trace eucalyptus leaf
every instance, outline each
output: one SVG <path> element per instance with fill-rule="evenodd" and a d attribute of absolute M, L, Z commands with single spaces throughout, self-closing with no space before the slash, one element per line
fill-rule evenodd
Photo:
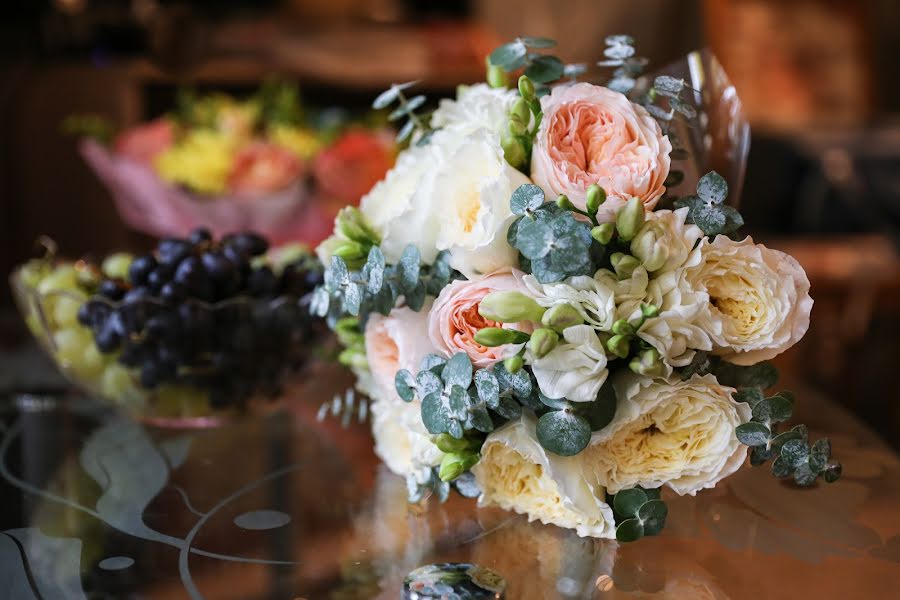
<path fill-rule="evenodd" d="M 754 466 L 758 466 L 763 464 L 772 458 L 775 454 L 774 448 L 767 448 L 761 445 L 752 447 L 750 453 L 750 463 Z"/>
<path fill-rule="evenodd" d="M 412 134 L 416 126 L 416 122 L 410 118 L 402 127 L 397 134 L 395 139 L 398 144 L 406 141 Z"/>
<path fill-rule="evenodd" d="M 467 471 L 455 479 L 452 483 L 453 486 L 462 497 L 469 498 L 476 498 L 480 495 L 482 491 L 479 486 L 473 473 Z"/>
<path fill-rule="evenodd" d="M 373 246 L 369 251 L 366 264 L 364 268 L 363 275 L 367 282 L 367 289 L 370 294 L 377 294 L 382 288 L 384 282 L 385 260 L 384 256 L 381 250 L 378 246 Z"/>
<path fill-rule="evenodd" d="M 782 395 L 776 395 L 764 401 L 769 405 L 770 419 L 772 422 L 777 423 L 787 421 L 792 415 L 793 406 L 791 401 L 786 397 Z"/>
<path fill-rule="evenodd" d="M 400 398 L 406 402 L 411 402 L 415 396 L 415 390 L 416 384 L 415 379 L 411 373 L 405 369 L 400 369 L 395 376 L 395 387 Z"/>
<path fill-rule="evenodd" d="M 759 423 L 753 422 L 749 422 L 737 426 L 735 432 L 739 441 L 745 445 L 752 446 L 767 445 L 771 433 L 768 427 Z"/>
<path fill-rule="evenodd" d="M 590 425 L 583 417 L 561 410 L 549 412 L 540 417 L 537 423 L 536 432 L 538 440 L 545 449 L 561 456 L 572 456 L 578 454 L 588 445 L 591 435 Z"/>
<path fill-rule="evenodd" d="M 812 471 L 808 463 L 802 463 L 794 470 L 793 475 L 795 483 L 804 487 L 812 485 L 816 481 L 817 474 Z"/>
<path fill-rule="evenodd" d="M 810 450 L 809 465 L 813 472 L 817 474 L 823 472 L 826 468 L 831 455 L 831 443 L 826 437 L 815 442 Z"/>
<path fill-rule="evenodd" d="M 363 292 L 360 284 L 353 283 L 349 283 L 344 290 L 344 306 L 348 314 L 354 316 L 358 316 L 359 314 L 363 297 Z"/>
<path fill-rule="evenodd" d="M 469 402 L 469 397 L 466 388 L 458 385 L 451 385 L 447 403 L 449 410 L 449 415 L 454 419 L 460 421 L 464 421 L 468 418 Z"/>
<path fill-rule="evenodd" d="M 789 476 L 794 470 L 789 461 L 779 456 L 772 464 L 772 472 L 775 477 L 782 478 Z"/>
<path fill-rule="evenodd" d="M 426 288 L 425 283 L 420 280 L 416 282 L 416 284 L 412 289 L 407 291 L 405 295 L 406 305 L 412 310 L 418 312 L 424 305 L 426 298 Z"/>
<path fill-rule="evenodd" d="M 393 111 L 387 117 L 390 122 L 409 115 L 424 104 L 426 100 L 425 95 L 419 95 L 410 99 Z"/>
<path fill-rule="evenodd" d="M 419 396 L 421 397 L 426 395 L 435 394 L 440 395 L 445 387 L 437 374 L 430 370 L 422 370 L 417 374 L 416 381 Z"/>
<path fill-rule="evenodd" d="M 614 60 L 623 60 L 634 56 L 635 52 L 635 48 L 629 45 L 621 44 L 616 44 L 608 47 L 604 50 L 604 56 L 609 59 Z"/>
<path fill-rule="evenodd" d="M 780 458 L 786 462 L 792 468 L 796 468 L 801 464 L 806 462 L 809 456 L 809 446 L 802 440 L 793 439 L 788 441 L 781 447 Z"/>
<path fill-rule="evenodd" d="M 443 357 L 437 354 L 429 353 L 422 360 L 419 367 L 419 371 L 431 371 L 439 375 L 441 371 L 446 364 L 447 360 Z"/>
<path fill-rule="evenodd" d="M 516 397 L 520 399 L 527 398 L 532 394 L 533 387 L 531 379 L 526 370 L 523 369 L 514 374 L 508 372 L 502 362 L 495 363 L 493 372 L 498 381 L 502 392 L 508 390 Z"/>
<path fill-rule="evenodd" d="M 609 46 L 616 46 L 621 45 L 632 46 L 636 43 L 632 36 L 624 34 L 616 34 L 614 35 L 610 35 L 605 38 L 604 43 Z"/>
<path fill-rule="evenodd" d="M 421 410 L 422 421 L 429 433 L 436 434 L 449 432 L 452 421 L 443 406 L 441 395 L 438 391 L 434 393 L 429 393 L 422 398 Z"/>
<path fill-rule="evenodd" d="M 557 44 L 556 40 L 545 37 L 540 37 L 526 36 L 519 39 L 526 46 L 530 48 L 536 48 L 541 49 L 555 47 Z"/>
<path fill-rule="evenodd" d="M 372 103 L 372 108 L 376 110 L 380 110 L 385 108 L 394 102 L 398 99 L 402 91 L 411 87 L 418 83 L 418 81 L 411 81 L 401 84 L 394 84 L 388 89 L 378 95 Z"/>
<path fill-rule="evenodd" d="M 715 204 L 722 204 L 728 195 L 728 186 L 723 177 L 714 171 L 710 171 L 701 177 L 697 185 L 697 194 L 700 198 L 708 203 Z"/>
<path fill-rule="evenodd" d="M 649 500 L 640 506 L 637 515 L 642 523 L 644 530 L 644 535 L 651 536 L 659 534 L 664 528 L 668 511 L 667 505 L 662 501 L 657 499 L 655 500 Z"/>
<path fill-rule="evenodd" d="M 464 430 L 462 424 L 458 421 L 450 418 L 449 423 L 448 430 L 447 432 L 452 436 L 458 439 L 462 439 L 464 435 Z"/>
<path fill-rule="evenodd" d="M 670 107 L 690 121 L 697 117 L 697 112 L 694 106 L 677 98 L 670 98 Z"/>
<path fill-rule="evenodd" d="M 553 244 L 553 233 L 549 226 L 541 222 L 525 219 L 519 225 L 516 237 L 516 248 L 527 258 L 532 261 L 542 258 L 548 254 Z"/>
<path fill-rule="evenodd" d="M 559 410 L 568 409 L 572 409 L 572 403 L 564 398 L 555 399 L 547 396 L 542 393 L 539 393 L 539 397 L 542 403 L 546 406 L 550 408 Z"/>
<path fill-rule="evenodd" d="M 646 492 L 640 488 L 633 488 L 620 491 L 614 497 L 613 505 L 615 512 L 624 517 L 628 518 L 637 516 L 641 506 L 648 502 L 648 498 Z"/>
<path fill-rule="evenodd" d="M 491 408 L 496 410 L 499 400 L 500 386 L 494 374 L 489 369 L 480 369 L 475 373 L 474 380 L 475 385 L 479 398 Z"/>
<path fill-rule="evenodd" d="M 523 42 L 517 40 L 512 42 L 502 45 L 494 50 L 489 56 L 489 61 L 491 65 L 498 66 L 507 71 L 513 71 L 524 66 L 527 55 L 527 48 Z"/>
<path fill-rule="evenodd" d="M 744 402 L 749 404 L 752 409 L 758 402 L 762 402 L 765 398 L 763 392 L 758 388 L 753 388 L 747 388 L 737 391 L 734 395 L 734 400 L 738 402 Z"/>
<path fill-rule="evenodd" d="M 466 390 L 472 381 L 473 371 L 471 360 L 465 352 L 457 352 L 448 361 L 441 374 L 441 378 L 447 386 L 459 386 Z"/>
<path fill-rule="evenodd" d="M 520 404 L 508 396 L 500 396 L 495 406 L 491 406 L 492 410 L 505 419 L 513 420 L 522 416 L 522 408 Z"/>
<path fill-rule="evenodd" d="M 673 77 L 671 76 L 663 75 L 655 78 L 654 83 L 654 88 L 661 92 L 666 92 L 674 94 L 680 93 L 685 88 L 685 81 L 682 79 Z"/>
<path fill-rule="evenodd" d="M 419 250 L 415 246 L 411 245 L 406 246 L 401 256 L 398 266 L 398 273 L 400 281 L 401 290 L 405 293 L 414 289 L 419 282 L 421 257 Z"/>
<path fill-rule="evenodd" d="M 511 196 L 510 203 L 511 213 L 518 215 L 523 215 L 527 212 L 536 210 L 542 206 L 545 201 L 545 195 L 543 191 L 539 186 L 532 184 L 523 184 L 516 189 Z"/>
<path fill-rule="evenodd" d="M 607 381 L 601 388 L 595 401 L 584 403 L 578 403 L 576 408 L 578 412 L 588 420 L 592 431 L 599 431 L 605 427 L 611 422 L 615 415 L 617 407 L 617 399 L 611 382 Z"/>
<path fill-rule="evenodd" d="M 644 535 L 644 529 L 642 524 L 638 518 L 630 518 L 617 525 L 616 532 L 616 537 L 617 541 L 625 543 L 637 541 L 639 539 Z"/>
<path fill-rule="evenodd" d="M 537 83 L 548 83 L 559 79 L 563 76 L 565 69 L 564 63 L 558 58 L 554 56 L 543 55 L 535 58 L 525 70 L 525 75 Z"/>
<path fill-rule="evenodd" d="M 470 403 L 469 413 L 466 422 L 467 429 L 474 429 L 483 433 L 490 433 L 495 428 L 484 402 L 479 402 L 475 403 Z"/>

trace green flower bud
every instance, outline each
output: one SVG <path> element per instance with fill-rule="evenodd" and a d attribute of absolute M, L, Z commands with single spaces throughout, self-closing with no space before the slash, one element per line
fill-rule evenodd
<path fill-rule="evenodd" d="M 558 207 L 565 210 L 572 210 L 575 208 L 574 204 L 570 201 L 566 195 L 562 194 L 557 197 L 555 202 Z"/>
<path fill-rule="evenodd" d="M 651 348 L 640 353 L 640 355 L 632 359 L 629 364 L 629 368 L 634 372 L 643 375 L 651 377 L 664 377 L 666 373 L 665 365 L 661 360 L 659 353 L 655 348 Z"/>
<path fill-rule="evenodd" d="M 537 358 L 541 358 L 545 356 L 553 350 L 557 345 L 559 341 L 559 335 L 553 330 L 545 328 L 539 328 L 533 332 L 527 346 Z"/>
<path fill-rule="evenodd" d="M 343 208 L 338 214 L 336 221 L 336 228 L 339 234 L 348 240 L 356 242 L 364 246 L 368 246 L 379 245 L 381 241 L 380 235 L 368 222 L 366 218 L 358 208 L 352 206 Z"/>
<path fill-rule="evenodd" d="M 504 367 L 509 373 L 514 374 L 518 372 L 523 368 L 524 364 L 524 360 L 521 356 L 517 354 L 504 360 Z"/>
<path fill-rule="evenodd" d="M 592 228 L 591 235 L 596 241 L 603 245 L 609 244 L 615 232 L 615 225 L 612 223 L 604 223 Z"/>
<path fill-rule="evenodd" d="M 594 215 L 598 212 L 599 208 L 606 200 L 606 193 L 603 188 L 596 184 L 593 184 L 588 187 L 586 195 L 586 209 L 589 214 Z"/>
<path fill-rule="evenodd" d="M 509 118 L 508 125 L 508 131 L 511 136 L 524 136 L 527 132 L 527 127 L 524 121 L 520 119 L 517 115 L 511 114 Z"/>
<path fill-rule="evenodd" d="M 491 88 L 507 88 L 509 83 L 509 79 L 505 71 L 501 67 L 491 64 L 487 58 L 486 60 L 486 81 Z"/>
<path fill-rule="evenodd" d="M 531 113 L 527 103 L 524 99 L 520 97 L 514 103 L 511 110 L 511 115 L 518 117 L 521 121 L 527 125 L 531 119 Z"/>
<path fill-rule="evenodd" d="M 516 330 L 491 327 L 480 329 L 474 336 L 475 341 L 483 346 L 494 347 L 512 343 L 518 344 L 527 342 L 529 339 L 529 335 Z"/>
<path fill-rule="evenodd" d="M 611 263 L 617 275 L 620 280 L 627 279 L 631 277 L 635 269 L 641 265 L 640 261 L 634 257 L 623 253 L 614 253 L 610 258 Z"/>
<path fill-rule="evenodd" d="M 634 335 L 635 331 L 635 327 L 626 320 L 625 319 L 622 319 L 615 321 L 612 327 L 613 334 L 627 336 Z"/>
<path fill-rule="evenodd" d="M 365 352 L 357 348 L 347 348 L 338 355 L 338 361 L 343 365 L 352 368 L 368 369 L 368 364 Z"/>
<path fill-rule="evenodd" d="M 620 238 L 624 241 L 629 241 L 633 239 L 640 229 L 644 222 L 645 216 L 645 209 L 643 204 L 640 199 L 636 197 L 632 197 L 617 213 L 616 222 L 616 227 Z"/>
<path fill-rule="evenodd" d="M 606 345 L 607 348 L 611 353 L 620 358 L 624 358 L 628 356 L 630 349 L 630 340 L 629 336 L 619 335 L 615 335 L 609 339 Z"/>
<path fill-rule="evenodd" d="M 535 99 L 535 90 L 533 82 L 525 75 L 521 75 L 518 81 L 518 88 L 521 96 L 527 103 Z"/>
<path fill-rule="evenodd" d="M 345 241 L 335 246 L 333 253 L 334 256 L 338 256 L 346 261 L 364 257 L 366 253 L 366 249 L 359 243 L 352 241 Z"/>
<path fill-rule="evenodd" d="M 133 259 L 132 255 L 128 253 L 115 253 L 106 257 L 103 261 L 101 266 L 101 270 L 104 276 L 108 278 L 127 280 L 129 268 Z"/>
<path fill-rule="evenodd" d="M 659 309 L 657 306 L 650 304 L 645 304 L 641 303 L 641 309 L 642 315 L 645 319 L 654 318 L 659 315 Z"/>
<path fill-rule="evenodd" d="M 465 438 L 459 439 L 455 438 L 446 432 L 434 437 L 434 444 L 444 453 L 460 453 L 470 449 L 471 441 Z"/>
<path fill-rule="evenodd" d="M 575 307 L 568 304 L 559 304 L 548 309 L 544 314 L 541 321 L 544 326 L 557 332 L 562 333 L 566 328 L 584 323 L 584 319 Z"/>
<path fill-rule="evenodd" d="M 546 309 L 542 307 L 532 298 L 520 292 L 512 290 L 490 293 L 482 299 L 479 305 L 479 314 L 486 319 L 503 323 L 514 323 L 522 321 L 540 321 Z"/>
<path fill-rule="evenodd" d="M 504 152 L 504 156 L 507 162 L 513 167 L 520 170 L 526 164 L 526 151 L 521 141 L 515 137 L 511 136 L 505 136 L 501 141 L 501 146 Z"/>
<path fill-rule="evenodd" d="M 648 272 L 656 271 L 664 266 L 669 257 L 669 248 L 666 242 L 666 230 L 664 225 L 657 221 L 653 221 L 645 224 L 631 242 L 631 253 L 642 262 Z"/>
<path fill-rule="evenodd" d="M 449 453 L 444 455 L 442 459 L 439 471 L 439 476 L 441 480 L 446 482 L 454 480 L 468 470 L 477 463 L 480 457 L 476 451 L 475 453 Z"/>

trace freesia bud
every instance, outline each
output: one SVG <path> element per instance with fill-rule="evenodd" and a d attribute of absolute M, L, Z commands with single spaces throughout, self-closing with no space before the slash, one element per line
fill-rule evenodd
<path fill-rule="evenodd" d="M 454 453 L 463 452 L 469 448 L 471 441 L 465 438 L 459 439 L 454 437 L 447 433 L 442 433 L 434 438 L 435 445 L 444 453 Z"/>
<path fill-rule="evenodd" d="M 504 88 L 508 87 L 509 79 L 505 71 L 501 67 L 490 64 L 489 60 L 486 60 L 487 64 L 486 69 L 486 81 L 491 88 Z"/>
<path fill-rule="evenodd" d="M 635 269 L 641 265 L 640 261 L 634 257 L 623 253 L 614 253 L 610 258 L 611 263 L 619 279 L 627 279 L 631 277 Z"/>
<path fill-rule="evenodd" d="M 511 114 L 509 118 L 508 125 L 508 130 L 511 136 L 522 136 L 526 134 L 526 125 L 524 121 L 520 119 L 517 115 Z"/>
<path fill-rule="evenodd" d="M 657 306 L 650 304 L 645 304 L 641 303 L 641 311 L 644 318 L 648 319 L 657 317 L 659 314 L 659 309 Z"/>
<path fill-rule="evenodd" d="M 604 223 L 592 228 L 591 235 L 596 241 L 603 245 L 607 245 L 611 240 L 615 231 L 615 225 L 612 223 Z"/>
<path fill-rule="evenodd" d="M 514 103 L 511 110 L 511 114 L 519 118 L 523 123 L 528 124 L 531 118 L 531 113 L 527 103 L 524 99 L 520 97 Z"/>
<path fill-rule="evenodd" d="M 555 203 L 558 207 L 565 210 L 572 210 L 575 208 L 573 204 L 566 195 L 562 194 L 556 199 Z"/>
<path fill-rule="evenodd" d="M 474 337 L 475 341 L 480 344 L 487 347 L 495 347 L 512 343 L 518 344 L 527 342 L 529 338 L 528 334 L 515 330 L 490 327 L 478 330 Z"/>
<path fill-rule="evenodd" d="M 612 327 L 613 334 L 626 336 L 635 334 L 635 329 L 628 321 L 624 319 L 620 319 L 615 322 Z"/>
<path fill-rule="evenodd" d="M 655 348 L 651 348 L 640 353 L 640 355 L 632 359 L 629 364 L 629 368 L 634 372 L 643 375 L 651 377 L 664 377 L 666 374 L 665 366 L 661 360 L 659 353 Z"/>
<path fill-rule="evenodd" d="M 624 358 L 629 355 L 630 347 L 630 343 L 629 336 L 615 335 L 609 339 L 606 345 L 607 348 L 611 353 L 620 358 Z"/>
<path fill-rule="evenodd" d="M 521 97 L 528 102 L 532 101 L 535 97 L 535 90 L 533 82 L 525 75 L 521 75 L 518 81 L 518 87 Z"/>
<path fill-rule="evenodd" d="M 585 323 L 582 315 L 578 312 L 576 308 L 568 304 L 559 304 L 548 309 L 544 314 L 541 321 L 544 326 L 557 332 L 562 333 L 566 328 Z"/>
<path fill-rule="evenodd" d="M 541 358 L 545 356 L 553 350 L 557 345 L 559 341 L 559 335 L 553 330 L 545 328 L 539 328 L 533 332 L 527 346 L 536 357 Z"/>
<path fill-rule="evenodd" d="M 439 471 L 439 476 L 441 480 L 446 482 L 454 480 L 468 470 L 478 462 L 480 455 L 476 452 L 468 452 L 464 453 L 446 453 L 442 459 Z"/>
<path fill-rule="evenodd" d="M 521 142 L 517 138 L 510 136 L 506 136 L 501 141 L 501 146 L 504 152 L 504 156 L 507 162 L 514 168 L 519 169 L 525 165 L 526 159 L 526 154 L 525 149 Z"/>
<path fill-rule="evenodd" d="M 521 356 L 517 354 L 508 358 L 504 360 L 504 367 L 509 373 L 514 374 L 518 372 L 523 368 L 524 364 L 524 360 Z"/>
<path fill-rule="evenodd" d="M 337 229 L 339 233 L 349 240 L 365 245 L 376 245 L 380 244 L 380 236 L 368 222 L 366 218 L 358 208 L 354 207 L 344 207 L 338 214 L 336 221 Z"/>
<path fill-rule="evenodd" d="M 481 316 L 488 320 L 505 323 L 514 323 L 522 321 L 540 321 L 546 309 L 542 307 L 532 298 L 520 292 L 514 290 L 491 292 L 481 300 L 478 311 Z"/>
<path fill-rule="evenodd" d="M 618 212 L 616 218 L 616 227 L 620 238 L 624 241 L 631 241 L 640 229 L 644 222 L 645 216 L 645 211 L 644 206 L 640 199 L 636 197 L 632 197 Z"/>
<path fill-rule="evenodd" d="M 606 193 L 604 189 L 597 184 L 593 184 L 588 187 L 586 194 L 586 208 L 588 213 L 595 216 L 600 206 L 606 201 Z"/>
<path fill-rule="evenodd" d="M 349 261 L 362 258 L 366 252 L 364 247 L 359 243 L 347 240 L 339 244 L 334 248 L 333 255 Z"/>

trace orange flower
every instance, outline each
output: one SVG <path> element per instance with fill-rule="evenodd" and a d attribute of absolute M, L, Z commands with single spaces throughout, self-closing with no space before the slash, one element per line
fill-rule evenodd
<path fill-rule="evenodd" d="M 377 182 L 381 180 L 393 165 L 395 156 L 393 142 L 384 132 L 376 133 L 361 129 L 351 129 L 342 134 L 332 145 L 318 154 L 313 165 L 313 173 L 322 196 L 343 206 L 349 204 L 358 205 L 360 200 Z"/>
<path fill-rule="evenodd" d="M 114 141 L 114 149 L 117 154 L 142 163 L 152 164 L 155 158 L 173 144 L 175 129 L 174 125 L 169 119 L 161 118 L 128 129 L 119 134 Z"/>
<path fill-rule="evenodd" d="M 253 142 L 243 148 L 237 153 L 228 182 L 230 190 L 235 194 L 247 197 L 256 197 L 283 189 L 300 177 L 303 172 L 303 165 L 297 156 L 288 150 L 280 146 L 263 142 Z"/>

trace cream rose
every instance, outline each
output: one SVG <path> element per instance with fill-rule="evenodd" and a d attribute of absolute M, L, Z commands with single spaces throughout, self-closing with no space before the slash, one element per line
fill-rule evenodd
<path fill-rule="evenodd" d="M 731 363 L 741 365 L 751 365 L 774 357 L 792 346 L 804 336 L 809 326 L 813 301 L 809 294 L 810 283 L 802 267 L 794 258 L 782 252 L 754 244 L 750 236 L 737 243 L 724 236 L 718 236 L 714 241 L 701 246 L 703 261 L 687 273 L 694 288 L 709 294 L 709 303 L 701 321 L 715 344 L 715 352 Z"/>
<path fill-rule="evenodd" d="M 628 199 L 635 196 L 641 199 L 647 210 L 652 210 L 665 191 L 664 181 L 669 174 L 671 145 L 657 123 L 644 108 L 631 102 L 622 94 L 588 83 L 577 83 L 569 86 L 559 86 L 541 100 L 543 119 L 534 144 L 531 168 L 533 181 L 551 196 L 565 194 L 579 208 L 584 209 L 587 188 L 592 184 L 598 184 L 606 191 L 608 200 L 600 207 L 600 218 L 609 222 Z"/>
<path fill-rule="evenodd" d="M 513 90 L 492 88 L 485 83 L 468 86 L 461 86 L 456 99 L 442 99 L 431 117 L 431 128 L 438 130 L 455 130 L 462 133 L 470 133 L 478 129 L 486 129 L 498 135 L 502 134 L 508 122 L 508 112 L 519 95 Z"/>
<path fill-rule="evenodd" d="M 474 336 L 481 329 L 487 327 L 499 327 L 503 325 L 482 317 L 479 313 L 479 306 L 482 299 L 492 292 L 511 290 L 527 293 L 522 280 L 524 273 L 515 269 L 507 268 L 473 280 L 459 280 L 452 282 L 441 291 L 427 317 L 427 334 L 432 345 L 439 354 L 449 357 L 458 352 L 466 352 L 476 369 L 485 368 L 504 358 L 504 347 L 486 347 L 475 341 Z M 527 324 L 516 324 L 515 328 L 525 328 Z"/>
<path fill-rule="evenodd" d="M 582 455 L 563 457 L 547 453 L 536 439 L 536 418 L 530 414 L 524 414 L 521 418 L 510 422 L 490 434 L 482 447 L 482 457 L 472 470 L 482 491 L 479 501 L 479 505 L 494 505 L 526 515 L 530 521 L 535 520 L 575 530 L 580 537 L 615 538 L 614 518 L 610 507 L 604 502 L 605 490 L 593 477 L 587 474 Z"/>
<path fill-rule="evenodd" d="M 366 354 L 372 376 L 382 395 L 387 398 L 399 398 L 396 394 L 394 382 L 396 373 L 405 368 L 415 375 L 422 360 L 426 355 L 436 351 L 427 334 L 427 316 L 431 306 L 430 300 L 418 313 L 406 307 L 393 309 L 388 317 L 375 313 L 371 314 L 365 327 L 365 344 Z"/>
<path fill-rule="evenodd" d="M 383 237 L 382 249 L 388 262 L 396 262 L 408 244 L 418 247 L 425 263 L 432 263 L 439 251 L 449 250 L 451 266 L 469 278 L 517 264 L 517 252 L 507 243 L 506 234 L 513 217 L 508 205 L 512 192 L 530 179 L 506 163 L 500 143 L 499 125 L 494 122 L 494 113 L 506 112 L 509 94 L 485 94 L 479 91 L 473 95 L 473 102 L 463 101 L 438 116 L 450 124 L 436 132 L 424 146 L 416 145 L 400 154 L 396 165 L 361 201 L 361 210 Z M 491 116 L 484 116 L 482 127 L 466 127 L 464 114 L 477 109 Z"/>
<path fill-rule="evenodd" d="M 543 394 L 550 398 L 557 399 L 564 398 L 574 402 L 590 402 L 597 399 L 597 395 L 608 375 L 605 349 L 595 330 L 589 325 L 576 325 L 565 329 L 559 345 L 542 358 L 533 358 L 529 352 L 527 356 L 540 389 Z"/>
<path fill-rule="evenodd" d="M 733 389 L 720 385 L 713 375 L 695 376 L 685 382 L 673 377 L 668 380 L 653 380 L 627 373 L 614 382 L 618 402 L 615 416 L 611 423 L 593 435 L 589 447 L 583 451 L 585 458 L 598 479 L 612 493 L 637 486 L 654 489 L 666 484 L 679 495 L 694 495 L 698 490 L 711 487 L 741 467 L 746 455 L 746 448 L 736 439 L 735 428 L 750 419 L 750 405 L 733 401 Z"/>
<path fill-rule="evenodd" d="M 388 467 L 394 473 L 404 477 L 418 471 L 424 467 L 437 466 L 440 462 L 443 454 L 433 442 L 421 419 L 421 405 L 418 399 L 408 403 L 396 398 L 377 398 L 371 405 L 372 419 L 372 430 L 375 443 L 375 453 Z"/>

